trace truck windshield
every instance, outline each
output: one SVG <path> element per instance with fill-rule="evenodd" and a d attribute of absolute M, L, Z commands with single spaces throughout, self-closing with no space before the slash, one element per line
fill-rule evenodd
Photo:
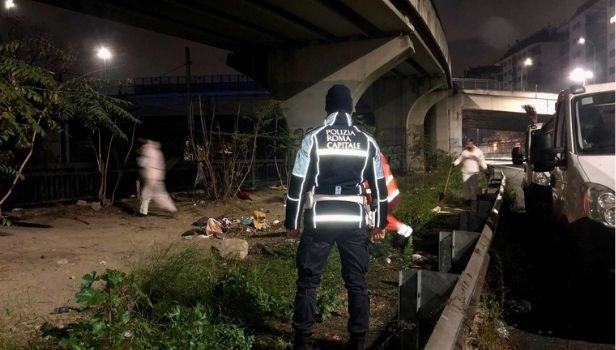
<path fill-rule="evenodd" d="M 585 95 L 574 98 L 572 102 L 572 112 L 575 123 L 577 148 L 579 153 L 590 154 L 615 154 L 615 102 L 614 91 Z"/>

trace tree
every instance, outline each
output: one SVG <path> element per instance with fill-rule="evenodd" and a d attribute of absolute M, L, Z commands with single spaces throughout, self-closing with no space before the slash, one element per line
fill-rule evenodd
<path fill-rule="evenodd" d="M 6 202 L 14 188 L 23 177 L 23 172 L 32 155 L 35 144 L 49 131 L 60 129 L 62 123 L 71 120 L 76 120 L 89 129 L 99 131 L 104 130 L 116 138 L 128 139 L 116 123 L 119 119 L 135 123 L 139 120 L 124 109 L 129 106 L 129 102 L 101 94 L 97 89 L 104 83 L 84 76 L 61 82 L 56 73 L 69 66 L 75 58 L 69 53 L 56 47 L 41 38 L 0 43 L 0 174 L 8 175 L 13 179 L 7 189 L 0 189 L 0 207 Z"/>

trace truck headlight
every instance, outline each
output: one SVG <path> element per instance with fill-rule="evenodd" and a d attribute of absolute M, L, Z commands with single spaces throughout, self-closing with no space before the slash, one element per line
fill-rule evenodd
<path fill-rule="evenodd" d="M 592 219 L 602 223 L 610 228 L 614 228 L 616 219 L 615 210 L 615 198 L 614 191 L 602 185 L 591 183 L 586 183 L 584 186 L 583 201 L 583 205 L 587 216 Z"/>

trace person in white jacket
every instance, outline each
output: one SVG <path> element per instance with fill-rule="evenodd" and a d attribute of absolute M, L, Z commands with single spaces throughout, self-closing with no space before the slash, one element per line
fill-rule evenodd
<path fill-rule="evenodd" d="M 462 163 L 461 171 L 463 180 L 463 196 L 467 203 L 477 200 L 479 174 L 480 170 L 487 171 L 487 166 L 483 152 L 477 147 L 475 145 L 473 139 L 468 139 L 466 147 L 457 159 L 453 163 L 454 167 Z"/>
<path fill-rule="evenodd" d="M 150 201 L 153 200 L 163 209 L 173 213 L 178 212 L 172 200 L 166 190 L 164 182 L 165 176 L 165 160 L 162 152 L 161 152 L 159 143 L 151 140 L 144 140 L 139 152 L 139 156 L 137 162 L 140 168 L 140 174 L 144 182 L 141 192 L 141 204 L 139 212 L 143 215 L 147 215 Z"/>

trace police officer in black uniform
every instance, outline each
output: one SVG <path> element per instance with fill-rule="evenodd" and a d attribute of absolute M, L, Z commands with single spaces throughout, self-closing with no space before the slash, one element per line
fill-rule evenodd
<path fill-rule="evenodd" d="M 305 136 L 296 157 L 288 193 L 285 226 L 291 236 L 299 234 L 300 218 L 303 209 L 304 224 L 296 259 L 298 274 L 293 325 L 295 333 L 294 349 L 307 349 L 310 345 L 311 329 L 315 320 L 316 292 L 331 249 L 336 244 L 340 254 L 343 277 L 348 294 L 348 330 L 350 334 L 350 349 L 363 349 L 369 320 L 369 300 L 365 276 L 368 270 L 368 231 L 370 227 L 370 241 L 383 240 L 387 211 L 387 190 L 380 159 L 379 147 L 373 138 L 353 125 L 351 115 L 353 105 L 350 91 L 345 85 L 335 85 L 327 92 L 325 109 L 328 114 L 323 125 L 310 130 Z M 366 206 L 365 188 L 362 184 L 367 180 L 373 196 L 372 208 Z"/>

